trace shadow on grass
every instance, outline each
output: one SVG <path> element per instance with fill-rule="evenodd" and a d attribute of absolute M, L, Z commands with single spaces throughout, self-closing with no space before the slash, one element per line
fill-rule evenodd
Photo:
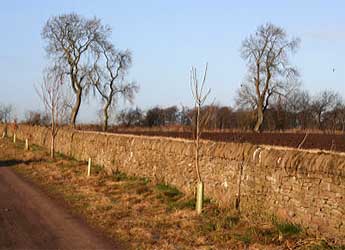
<path fill-rule="evenodd" d="M 25 165 L 36 162 L 40 162 L 42 160 L 21 160 L 12 159 L 8 160 L 0 160 L 0 167 L 12 167 L 19 164 L 27 164 Z"/>

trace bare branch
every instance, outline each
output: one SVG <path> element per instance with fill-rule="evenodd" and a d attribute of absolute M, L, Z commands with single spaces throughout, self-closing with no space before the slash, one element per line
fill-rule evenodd
<path fill-rule="evenodd" d="M 112 44 L 105 41 L 99 43 L 99 50 L 95 52 L 97 60 L 96 60 L 92 70 L 90 73 L 88 78 L 92 85 L 101 96 L 104 103 L 103 112 L 103 118 L 104 122 L 103 126 L 103 130 L 106 131 L 108 127 L 109 111 L 116 103 L 116 98 L 122 98 L 126 101 L 132 103 L 133 99 L 139 88 L 135 82 L 127 82 L 125 79 L 127 72 L 131 65 L 132 59 L 130 51 L 117 51 Z"/>
<path fill-rule="evenodd" d="M 199 141 L 201 136 L 202 130 L 204 123 L 202 124 L 203 119 L 201 115 L 201 109 L 211 91 L 210 88 L 204 95 L 204 88 L 206 80 L 208 65 L 209 64 L 206 64 L 204 74 L 202 80 L 201 87 L 197 76 L 196 68 L 192 67 L 190 75 L 190 82 L 191 92 L 194 100 L 196 112 L 195 123 L 195 134 L 194 138 L 195 142 L 195 164 L 198 181 L 198 182 L 202 182 L 201 178 L 199 166 L 199 146 L 200 148 Z M 207 120 L 210 118 L 208 117 L 205 119 Z"/>
<path fill-rule="evenodd" d="M 61 125 L 64 124 L 68 115 L 69 105 L 70 101 L 65 94 L 63 83 L 63 78 L 61 78 L 61 74 L 53 68 L 51 69 L 47 69 L 44 74 L 43 81 L 39 88 L 35 87 L 36 91 L 42 102 L 47 112 L 50 116 L 51 128 L 51 155 L 54 159 L 55 143 L 55 138 L 58 132 Z"/>

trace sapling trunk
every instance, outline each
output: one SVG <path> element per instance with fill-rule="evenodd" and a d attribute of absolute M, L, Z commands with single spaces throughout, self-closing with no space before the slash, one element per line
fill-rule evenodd
<path fill-rule="evenodd" d="M 195 164 L 198 182 L 197 183 L 196 202 L 196 211 L 198 215 L 202 213 L 203 204 L 204 196 L 204 185 L 201 179 L 200 171 L 199 166 L 199 161 L 200 137 L 200 106 L 197 106 L 196 128 L 195 148 Z"/>
<path fill-rule="evenodd" d="M 190 77 L 190 82 L 192 93 L 195 103 L 196 112 L 195 123 L 195 135 L 194 139 L 195 153 L 195 166 L 197 177 L 196 200 L 196 210 L 197 214 L 201 214 L 202 212 L 204 196 L 204 184 L 202 181 L 200 171 L 200 163 L 199 165 L 200 160 L 199 158 L 201 130 L 202 129 L 201 124 L 201 108 L 208 96 L 210 92 L 210 90 L 204 94 L 203 92 L 206 79 L 207 67 L 207 63 L 204 74 L 203 79 L 200 86 L 197 78 L 196 69 L 192 68 Z"/>
<path fill-rule="evenodd" d="M 57 129 L 56 126 L 55 114 L 56 110 L 54 106 L 52 109 L 52 113 L 51 130 L 51 158 L 54 159 L 55 155 L 55 137 L 57 132 L 56 129 Z"/>

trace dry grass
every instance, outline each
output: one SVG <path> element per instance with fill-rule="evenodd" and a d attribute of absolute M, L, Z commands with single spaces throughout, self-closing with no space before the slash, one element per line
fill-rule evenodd
<path fill-rule="evenodd" d="M 44 150 L 36 146 L 29 151 L 22 150 L 23 144 L 19 143 L 15 146 L 8 140 L 0 140 L 0 160 L 14 159 L 23 161 L 14 168 L 17 172 L 31 179 L 53 197 L 64 200 L 71 208 L 74 213 L 81 214 L 88 222 L 104 231 L 107 235 L 129 243 L 131 248 L 136 250 L 145 249 L 287 249 L 345 249 L 345 247 L 332 248 L 326 241 L 321 241 L 306 235 L 300 226 L 284 222 L 277 221 L 274 217 L 264 216 L 249 218 L 241 217 L 234 211 L 230 211 L 219 208 L 213 202 L 206 200 L 205 212 L 199 218 L 194 211 L 194 197 L 188 197 L 175 188 L 168 185 L 153 183 L 146 179 L 128 176 L 123 173 L 117 173 L 113 176 L 107 176 L 98 165 L 92 168 L 92 177 L 86 177 L 86 163 L 77 161 L 60 155 L 53 161 Z"/>

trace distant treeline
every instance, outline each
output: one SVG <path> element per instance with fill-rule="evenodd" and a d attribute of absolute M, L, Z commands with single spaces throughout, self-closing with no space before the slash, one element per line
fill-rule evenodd
<path fill-rule="evenodd" d="M 311 104 L 297 110 L 293 110 L 288 105 L 276 103 L 266 110 L 263 126 L 263 130 L 280 130 L 299 129 L 304 130 L 308 129 L 345 131 L 345 105 L 336 105 L 331 108 L 321 105 Z M 193 108 L 171 106 L 166 108 L 157 107 L 144 111 L 138 108 L 122 110 L 117 116 L 117 124 L 123 127 L 143 127 L 166 126 L 180 125 L 181 126 L 189 126 L 193 124 L 195 113 Z M 203 107 L 202 111 L 206 118 L 203 123 L 204 128 L 210 130 L 214 129 L 219 130 L 230 129 L 251 130 L 255 124 L 256 120 L 256 112 L 248 110 L 236 109 L 226 106 L 211 105 Z"/>
<path fill-rule="evenodd" d="M 339 94 L 329 91 L 324 91 L 314 96 L 309 95 L 307 91 L 299 91 L 287 98 L 277 98 L 273 103 L 273 100 L 265 112 L 265 117 L 263 125 L 263 130 L 280 130 L 299 129 L 303 130 L 308 129 L 345 131 L 345 105 Z M 115 115 L 115 124 L 122 127 L 134 127 L 179 126 L 192 126 L 195 115 L 194 108 L 173 106 L 169 107 L 161 107 L 157 106 L 147 110 L 143 110 L 139 108 L 131 108 L 122 110 Z M 210 130 L 214 129 L 219 130 L 230 129 L 251 130 L 255 124 L 256 120 L 256 114 L 255 110 L 216 105 L 203 106 L 202 112 L 204 118 L 203 123 L 203 127 Z M 30 124 L 48 125 L 50 120 L 48 116 L 42 113 L 33 111 L 26 112 L 24 122 Z"/>

